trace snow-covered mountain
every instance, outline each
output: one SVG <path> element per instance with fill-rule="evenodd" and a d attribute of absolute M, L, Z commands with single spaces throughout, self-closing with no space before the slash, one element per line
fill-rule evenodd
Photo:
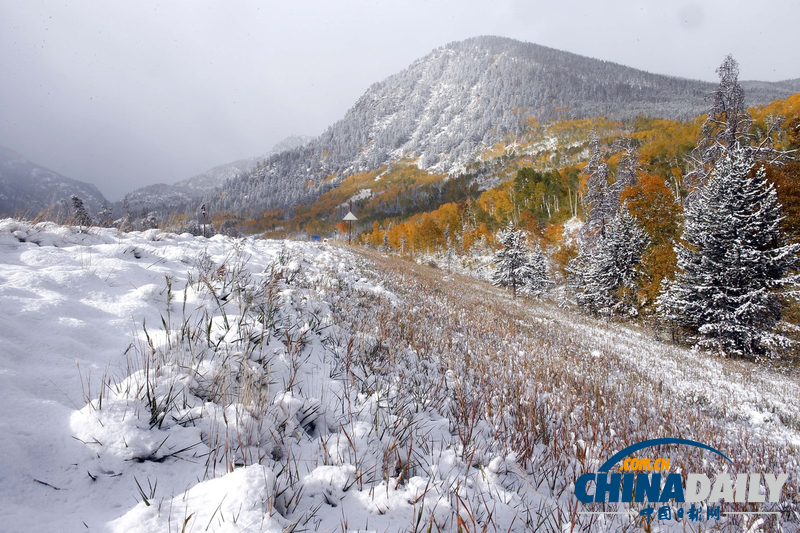
<path fill-rule="evenodd" d="M 157 210 L 167 212 L 182 208 L 193 209 L 193 205 L 202 202 L 206 196 L 223 187 L 227 181 L 246 175 L 256 169 L 258 165 L 273 155 L 302 146 L 311 141 L 311 137 L 299 135 L 289 137 L 277 144 L 269 151 L 263 155 L 239 160 L 229 163 L 216 166 L 201 174 L 181 180 L 174 184 L 154 184 L 136 190 L 126 195 L 131 214 L 138 215 L 145 211 Z M 117 209 L 121 209 L 122 202 L 118 202 Z"/>
<path fill-rule="evenodd" d="M 10 149 L 0 146 L 0 216 L 15 216 L 32 217 L 52 207 L 58 208 L 61 200 L 69 201 L 70 196 L 74 194 L 82 198 L 87 208 L 94 214 L 106 199 L 94 185 L 68 178 L 27 160 L 26 158 Z"/>
<path fill-rule="evenodd" d="M 500 37 L 478 37 L 440 47 L 395 75 L 371 86 L 345 115 L 312 143 L 272 156 L 262 167 L 226 185 L 224 197 L 215 201 L 219 210 L 233 212 L 288 208 L 313 200 L 347 174 L 374 169 L 395 158 L 412 157 L 421 168 L 451 173 L 469 163 L 478 151 L 519 130 L 526 119 L 533 116 L 540 120 L 604 116 L 614 119 L 629 119 L 644 115 L 682 120 L 702 113 L 709 106 L 706 98 L 716 84 L 650 73 L 533 44 Z M 778 83 L 751 82 L 745 85 L 750 104 L 765 103 L 798 91 L 796 80 Z"/>
<path fill-rule="evenodd" d="M 256 168 L 258 164 L 273 155 L 302 146 L 310 142 L 313 138 L 302 135 L 295 135 L 286 138 L 272 147 L 272 149 L 263 155 L 239 160 L 229 163 L 217 166 L 201 174 L 177 182 L 175 186 L 197 193 L 212 191 L 218 187 L 222 186 L 227 180 L 235 178 Z"/>
<path fill-rule="evenodd" d="M 748 96 L 751 104 L 765 102 L 769 100 L 771 95 L 775 94 L 775 91 L 785 91 L 790 94 L 794 94 L 800 92 L 800 78 L 785 80 L 776 82 L 748 81 L 741 81 L 740 84 L 743 88 Z"/>

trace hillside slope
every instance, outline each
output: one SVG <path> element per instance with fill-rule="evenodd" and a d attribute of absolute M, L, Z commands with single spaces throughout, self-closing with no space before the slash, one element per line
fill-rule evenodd
<path fill-rule="evenodd" d="M 421 168 L 443 173 L 455 173 L 471 161 L 478 152 L 503 139 L 507 134 L 518 132 L 530 116 L 543 122 L 556 118 L 572 118 L 604 116 L 614 120 L 631 119 L 641 115 L 684 120 L 702 113 L 707 107 L 706 96 L 715 88 L 714 84 L 653 74 L 528 43 L 497 37 L 479 37 L 446 45 L 430 53 L 400 72 L 372 86 L 341 119 L 310 144 L 270 157 L 263 167 L 226 185 L 224 197 L 214 203 L 218 210 L 231 213 L 289 208 L 311 201 L 349 174 L 376 169 L 389 161 L 403 157 L 414 159 Z M 792 94 L 791 81 L 780 84 L 761 83 L 749 94 L 751 105 L 763 103 Z"/>
<path fill-rule="evenodd" d="M 251 172 L 272 155 L 299 147 L 309 142 L 311 138 L 304 136 L 290 136 L 274 146 L 264 155 L 252 157 L 216 166 L 198 175 L 181 180 L 173 184 L 154 184 L 134 190 L 126 195 L 130 212 L 135 216 L 151 211 L 170 213 L 181 209 L 191 211 L 222 188 L 228 182 Z M 123 201 L 115 203 L 115 208 L 121 215 Z"/>
<path fill-rule="evenodd" d="M 676 348 L 655 340 L 651 331 L 589 319 L 545 302 L 517 299 L 489 285 L 374 253 L 361 256 L 346 248 L 290 242 L 98 230 L 80 234 L 76 228 L 0 220 L 0 386 L 6 413 L 0 420 L 0 449 L 5 483 L 0 484 L 0 519 L 8 531 L 65 531 L 105 530 L 132 533 L 171 531 L 395 530 L 618 531 L 642 527 L 638 512 L 644 505 L 579 504 L 574 496 L 574 481 L 624 447 L 647 438 L 674 437 L 698 440 L 724 451 L 742 472 L 785 472 L 790 474 L 780 504 L 724 503 L 720 520 L 702 518 L 702 529 L 741 530 L 754 524 L 738 511 L 769 511 L 751 531 L 798 531 L 800 512 L 794 495 L 800 485 L 800 385 L 797 374 Z M 725 461 L 682 448 L 662 447 L 658 453 L 671 458 L 671 470 L 718 475 Z M 659 531 L 684 532 L 685 522 L 661 521 Z M 617 511 L 599 518 L 583 511 Z"/>
<path fill-rule="evenodd" d="M 69 178 L 30 162 L 21 155 L 9 149 L 0 146 L 0 216 L 16 216 L 34 217 L 40 212 L 58 205 L 63 200 L 68 202 L 68 209 L 71 209 L 70 196 L 74 194 L 82 198 L 86 207 L 95 214 L 105 200 L 102 194 L 94 185 Z"/>

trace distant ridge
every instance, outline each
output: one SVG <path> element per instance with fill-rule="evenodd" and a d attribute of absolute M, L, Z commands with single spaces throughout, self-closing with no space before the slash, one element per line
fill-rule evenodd
<path fill-rule="evenodd" d="M 0 146 L 0 217 L 18 216 L 31 219 L 42 211 L 58 206 L 62 200 L 69 202 L 70 196 L 74 194 L 82 198 L 86 207 L 94 214 L 106 199 L 94 185 L 66 177 L 29 161 L 24 157 L 10 149 Z M 67 206 L 71 211 L 71 202 Z"/>
<path fill-rule="evenodd" d="M 270 151 L 263 155 L 239 160 L 216 166 L 203 173 L 177 182 L 173 184 L 156 184 L 137 189 L 126 195 L 128 201 L 131 214 L 137 216 L 149 211 L 169 212 L 182 209 L 194 210 L 194 205 L 204 201 L 225 185 L 228 180 L 233 180 L 254 170 L 259 164 L 272 155 L 299 147 L 311 141 L 310 137 L 300 135 L 288 137 L 274 146 Z M 122 201 L 115 203 L 115 209 L 121 213 Z"/>

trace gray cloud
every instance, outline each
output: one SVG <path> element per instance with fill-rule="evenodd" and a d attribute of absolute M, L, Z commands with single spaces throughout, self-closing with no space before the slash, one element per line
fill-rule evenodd
<path fill-rule="evenodd" d="M 800 6 L 784 1 L 771 2 L 762 12 L 752 14 L 753 4 L 720 0 L 673 5 L 636 0 L 543 2 L 536 1 L 412 0 L 400 3 L 361 0 L 280 2 L 171 0 L 163 1 L 84 0 L 72 2 L 44 0 L 0 0 L 0 143 L 66 176 L 93 182 L 113 200 L 136 187 L 156 182 L 173 182 L 201 172 L 214 165 L 262 153 L 291 134 L 317 135 L 341 116 L 371 84 L 393 74 L 440 45 L 476 35 L 502 35 L 665 74 L 715 80 L 714 70 L 728 52 L 735 54 L 745 79 L 776 80 L 799 77 L 800 50 L 791 43 Z"/>

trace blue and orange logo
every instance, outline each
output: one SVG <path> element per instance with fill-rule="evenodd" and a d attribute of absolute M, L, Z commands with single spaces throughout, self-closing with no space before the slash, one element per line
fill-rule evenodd
<path fill-rule="evenodd" d="M 658 514 L 659 518 L 667 518 L 672 512 L 667 503 L 693 503 L 688 516 L 698 516 L 694 503 L 723 501 L 727 502 L 748 503 L 778 502 L 789 474 L 753 473 L 736 474 L 733 480 L 729 473 L 718 473 L 713 484 L 704 473 L 687 473 L 685 483 L 681 473 L 669 471 L 671 459 L 667 458 L 640 458 L 628 456 L 644 449 L 661 445 L 682 445 L 696 447 L 715 453 L 734 466 L 733 461 L 717 449 L 692 440 L 672 438 L 662 438 L 643 441 L 628 447 L 615 454 L 600 466 L 597 473 L 587 473 L 580 476 L 575 485 L 575 494 L 578 500 L 584 503 L 605 502 L 643 502 L 663 504 Z M 707 506 L 707 518 L 713 517 L 719 520 L 721 508 Z M 651 506 L 641 511 L 640 515 L 650 518 L 654 511 Z M 624 458 L 619 473 L 608 473 Z M 683 508 L 676 512 L 676 518 L 683 518 Z M 771 512 L 750 512 L 746 514 L 778 514 Z M 762 480 L 768 493 L 761 492 Z"/>

